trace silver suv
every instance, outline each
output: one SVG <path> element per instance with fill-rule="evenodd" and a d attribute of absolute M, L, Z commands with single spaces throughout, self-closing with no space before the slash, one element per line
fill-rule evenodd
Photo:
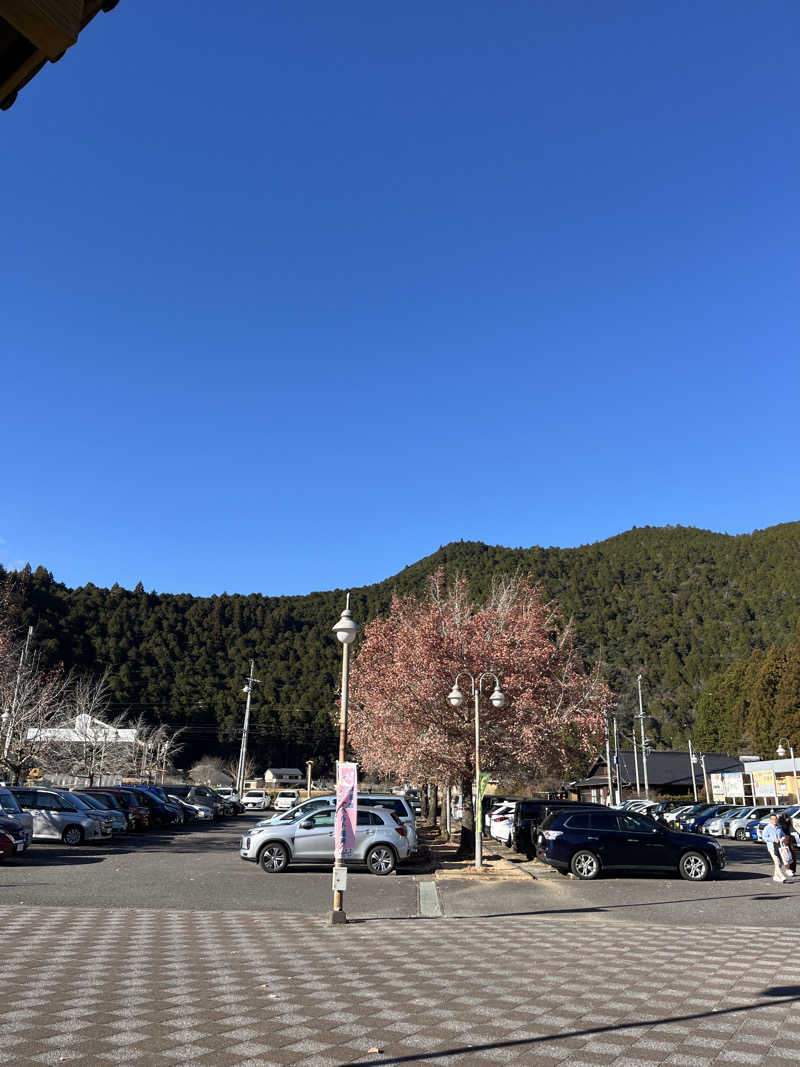
<path fill-rule="evenodd" d="M 394 812 L 398 817 L 405 828 L 408 841 L 409 853 L 415 853 L 418 849 L 418 842 L 415 817 L 410 803 L 406 797 L 389 794 L 380 794 L 358 793 L 357 798 L 357 811 L 379 807 Z M 287 812 L 275 815 L 258 823 L 257 827 L 268 825 L 282 825 L 293 822 L 302 814 L 309 814 L 316 810 L 335 807 L 336 798 L 333 794 L 304 801 Z"/>
<path fill-rule="evenodd" d="M 331 864 L 334 859 L 334 838 L 335 808 L 327 807 L 308 814 L 296 816 L 293 821 L 269 824 L 254 828 L 241 838 L 240 855 L 243 859 L 258 862 L 266 873 L 278 873 L 284 871 L 291 861 L 304 864 L 317 863 Z M 344 861 L 348 864 L 364 864 L 373 875 L 388 875 L 394 870 L 398 862 L 407 858 L 409 851 L 407 831 L 394 812 L 376 807 L 371 810 L 358 810 L 355 840 L 352 855 Z"/>
<path fill-rule="evenodd" d="M 112 823 L 99 812 L 78 805 L 70 797 L 55 790 L 37 788 L 13 787 L 11 791 L 21 808 L 30 812 L 33 817 L 33 840 L 60 840 L 71 846 L 85 841 L 106 839 L 112 836 Z"/>
<path fill-rule="evenodd" d="M 28 811 L 22 811 L 16 799 L 9 789 L 0 787 L 0 816 L 13 819 L 22 825 L 25 841 L 25 849 L 29 846 L 33 838 L 33 817 Z"/>

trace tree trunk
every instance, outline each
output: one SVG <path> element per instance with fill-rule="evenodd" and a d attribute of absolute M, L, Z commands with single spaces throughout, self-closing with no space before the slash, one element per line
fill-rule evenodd
<path fill-rule="evenodd" d="M 461 782 L 462 799 L 462 816 L 460 840 L 459 846 L 455 857 L 463 859 L 475 857 L 475 827 L 472 788 L 472 781 L 468 779 Z"/>
<path fill-rule="evenodd" d="M 427 820 L 428 816 L 428 796 L 427 783 L 423 783 L 420 793 L 421 814 L 421 818 Z"/>
<path fill-rule="evenodd" d="M 431 820 L 434 826 L 439 826 L 439 812 L 438 789 L 438 785 L 434 783 L 430 785 L 431 816 Z"/>

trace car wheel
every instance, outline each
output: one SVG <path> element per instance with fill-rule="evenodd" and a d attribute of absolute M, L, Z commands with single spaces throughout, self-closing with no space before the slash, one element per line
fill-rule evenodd
<path fill-rule="evenodd" d="M 583 849 L 574 854 L 571 861 L 571 870 L 574 875 L 580 879 L 584 880 L 588 880 L 596 878 L 600 871 L 600 863 L 598 858 L 593 852 Z"/>
<path fill-rule="evenodd" d="M 83 832 L 81 828 L 77 826 L 72 825 L 65 828 L 62 835 L 62 839 L 65 844 L 69 846 L 75 846 L 80 844 L 83 840 Z"/>
<path fill-rule="evenodd" d="M 395 855 L 391 847 L 386 845 L 377 845 L 370 849 L 366 856 L 366 864 L 370 873 L 381 876 L 390 874 L 396 868 L 396 860 Z"/>
<path fill-rule="evenodd" d="M 272 842 L 264 846 L 259 856 L 259 862 L 263 870 L 267 873 L 280 873 L 284 871 L 288 865 L 289 857 L 288 851 L 285 846 L 277 842 Z"/>
<path fill-rule="evenodd" d="M 744 828 L 738 828 L 735 832 L 735 839 L 741 841 L 745 840 L 746 834 Z"/>
<path fill-rule="evenodd" d="M 681 858 L 679 864 L 679 870 L 681 877 L 687 880 L 700 881 L 708 879 L 710 872 L 710 864 L 707 858 L 698 852 L 687 852 Z"/>

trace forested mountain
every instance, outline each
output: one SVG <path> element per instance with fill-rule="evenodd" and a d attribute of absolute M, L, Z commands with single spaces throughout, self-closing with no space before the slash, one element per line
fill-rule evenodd
<path fill-rule="evenodd" d="M 623 724 L 636 708 L 636 674 L 643 674 L 643 696 L 657 744 L 682 746 L 705 684 L 720 670 L 776 643 L 789 642 L 800 614 L 800 523 L 790 523 L 737 537 L 684 527 L 636 528 L 605 541 L 573 549 L 546 548 L 512 549 L 471 542 L 451 543 L 383 582 L 351 591 L 354 616 L 361 624 L 387 609 L 393 593 L 419 592 L 434 569 L 468 577 L 475 600 L 484 598 L 495 574 L 517 571 L 530 575 L 573 621 L 587 659 L 603 658 Z M 186 727 L 187 761 L 205 751 L 233 752 L 243 713 L 242 687 L 252 657 L 260 683 L 253 698 L 254 748 L 258 763 L 296 764 L 307 758 L 331 756 L 340 656 L 331 629 L 345 601 L 341 590 L 298 596 L 226 595 L 200 597 L 113 588 L 83 587 L 69 590 L 42 567 L 0 577 L 14 583 L 13 610 L 20 627 L 32 624 L 45 662 L 96 671 L 110 665 L 117 709 Z"/>

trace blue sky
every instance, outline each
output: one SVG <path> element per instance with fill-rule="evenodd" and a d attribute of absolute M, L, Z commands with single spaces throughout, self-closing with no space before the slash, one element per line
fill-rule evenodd
<path fill-rule="evenodd" d="M 60 64 L 45 69 L 0 118 L 3 152 L 3 485 L 0 509 L 0 562 L 42 564 L 67 584 L 136 585 L 161 591 L 298 593 L 378 581 L 452 540 L 570 546 L 600 540 L 636 525 L 677 523 L 736 533 L 798 519 L 799 127 L 798 7 L 795 2 L 621 3 L 452 2 L 407 4 L 240 2 L 227 22 L 211 2 L 128 3 L 95 20 Z"/>

